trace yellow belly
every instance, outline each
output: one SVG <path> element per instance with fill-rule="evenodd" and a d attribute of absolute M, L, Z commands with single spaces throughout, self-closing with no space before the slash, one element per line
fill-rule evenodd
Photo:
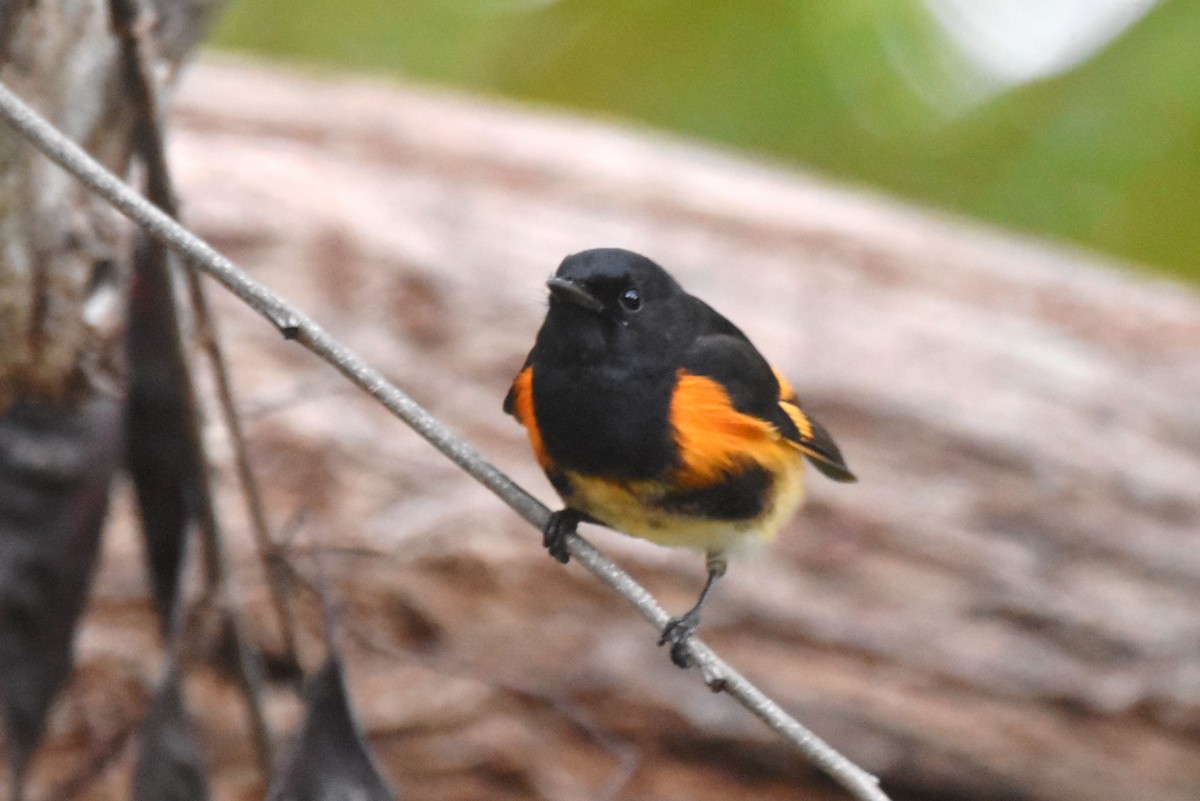
<path fill-rule="evenodd" d="M 743 520 L 720 520 L 679 513 L 662 507 L 667 488 L 659 481 L 627 481 L 590 477 L 569 471 L 564 474 L 573 490 L 567 499 L 568 506 L 591 516 L 616 530 L 666 546 L 687 547 L 717 555 L 749 551 L 772 540 L 802 502 L 804 465 L 798 451 L 772 471 L 773 480 L 761 513 L 754 518 Z"/>

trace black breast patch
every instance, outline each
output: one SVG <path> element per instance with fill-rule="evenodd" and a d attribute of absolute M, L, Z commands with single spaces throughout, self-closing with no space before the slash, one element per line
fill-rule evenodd
<path fill-rule="evenodd" d="M 771 472 L 758 465 L 753 465 L 739 471 L 725 474 L 719 481 L 705 486 L 670 492 L 663 499 L 660 505 L 664 510 L 677 514 L 713 520 L 734 521 L 754 519 L 763 513 L 769 500 L 773 483 Z"/>

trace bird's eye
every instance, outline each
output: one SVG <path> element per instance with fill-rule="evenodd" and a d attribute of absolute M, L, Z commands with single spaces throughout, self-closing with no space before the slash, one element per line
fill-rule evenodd
<path fill-rule="evenodd" d="M 622 307 L 628 311 L 633 312 L 639 310 L 642 304 L 642 300 L 639 291 L 634 287 L 630 287 L 623 292 L 619 297 L 619 301 Z"/>

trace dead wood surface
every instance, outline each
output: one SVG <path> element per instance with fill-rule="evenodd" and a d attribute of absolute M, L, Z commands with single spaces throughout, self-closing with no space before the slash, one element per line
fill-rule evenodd
<path fill-rule="evenodd" d="M 1195 801 L 1200 789 L 1200 298 L 1193 290 L 1136 275 L 1075 252 L 1026 241 L 663 136 L 407 87 L 305 76 L 238 62 L 202 61 L 186 75 L 175 102 L 171 150 L 186 222 L 382 369 L 548 503 L 554 496 L 500 402 L 534 335 L 544 307 L 542 283 L 566 252 L 612 244 L 647 252 L 742 326 L 837 437 L 861 483 L 844 487 L 812 477 L 809 504 L 764 556 L 735 563 L 701 627 L 706 640 L 824 738 L 879 776 L 895 798 Z M 290 559 L 311 580 L 315 545 L 345 608 L 349 688 L 386 774 L 411 799 L 844 799 L 743 710 L 672 667 L 642 619 L 573 564 L 565 569 L 543 554 L 537 533 L 333 373 L 223 294 L 216 298 L 272 520 L 290 539 Z M 156 628 L 135 539 L 124 517 L 113 528 L 79 647 L 80 666 L 33 771 L 37 798 L 110 743 L 113 754 L 82 798 L 121 797 L 134 758 L 122 741 L 158 676 Z M 261 798 L 246 727 L 229 680 L 194 658 L 186 692 L 203 725 L 218 798 Z M 702 581 L 703 558 L 592 530 L 584 531 L 675 609 L 685 609 Z M 239 590 L 267 644 L 275 635 L 228 464 L 217 473 L 239 557 Z M 272 693 L 273 723 L 294 731 L 301 709 L 282 683 Z M 317 606 L 309 603 L 304 661 L 314 670 L 322 658 Z"/>

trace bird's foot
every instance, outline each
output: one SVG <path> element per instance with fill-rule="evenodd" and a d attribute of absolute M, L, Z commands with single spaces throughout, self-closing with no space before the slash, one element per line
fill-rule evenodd
<path fill-rule="evenodd" d="M 691 666 L 693 662 L 688 650 L 688 642 L 695 632 L 700 622 L 699 609 L 693 609 L 681 616 L 671 618 L 664 628 L 658 642 L 659 647 L 669 644 L 671 661 L 677 666 L 685 669 Z"/>
<path fill-rule="evenodd" d="M 581 519 L 578 513 L 570 509 L 564 509 L 559 511 L 552 513 L 543 532 L 543 544 L 553 558 L 563 564 L 569 563 L 568 537 L 576 532 L 577 526 Z"/>

